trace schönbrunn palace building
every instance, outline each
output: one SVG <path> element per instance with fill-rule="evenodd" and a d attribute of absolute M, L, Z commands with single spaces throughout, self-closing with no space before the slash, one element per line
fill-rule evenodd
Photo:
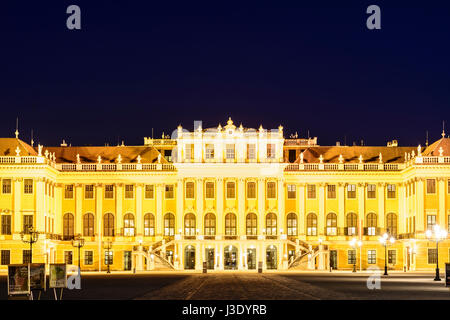
<path fill-rule="evenodd" d="M 384 146 L 318 146 L 317 138 L 299 139 L 284 139 L 283 127 L 273 130 L 237 127 L 230 118 L 226 125 L 207 129 L 199 127 L 190 132 L 179 126 L 174 139 L 157 139 L 145 138 L 142 146 L 98 146 L 72 147 L 65 144 L 58 147 L 32 146 L 17 138 L 0 138 L 0 202 L 1 228 L 0 233 L 1 271 L 8 265 L 30 262 L 29 245 L 22 240 L 31 229 L 40 233 L 32 248 L 32 262 L 78 264 L 78 250 L 71 241 L 80 236 L 85 240 L 81 252 L 81 270 L 106 270 L 109 263 L 111 270 L 201 270 L 204 262 L 209 270 L 256 270 L 260 261 L 264 269 L 351 270 L 353 265 L 362 270 L 372 266 L 384 267 L 386 248 L 389 268 L 399 270 L 434 270 L 436 261 L 436 243 L 426 237 L 425 232 L 437 225 L 450 232 L 450 139 L 445 136 L 428 146 L 399 147 L 395 142 Z M 443 239 L 439 248 L 440 268 L 450 259 L 450 240 Z M 386 233 L 396 239 L 386 247 L 378 240 Z"/>

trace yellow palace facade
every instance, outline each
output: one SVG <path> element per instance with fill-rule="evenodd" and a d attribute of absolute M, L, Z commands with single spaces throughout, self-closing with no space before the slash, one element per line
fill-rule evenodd
<path fill-rule="evenodd" d="M 226 125 L 205 129 L 199 125 L 191 133 L 179 126 L 171 139 L 146 139 L 143 146 L 72 147 L 64 144 L 58 147 L 32 146 L 17 138 L 0 138 L 0 200 L 1 228 L 0 232 L 1 270 L 6 270 L 6 265 L 30 262 L 80 264 L 82 270 L 98 271 L 113 270 L 200 270 L 204 267 L 211 270 L 257 270 L 259 265 L 265 270 L 337 270 L 365 269 L 374 266 L 400 270 L 433 270 L 436 266 L 436 239 L 425 232 L 439 226 L 441 230 L 450 230 L 450 139 L 444 136 L 429 146 L 400 147 L 394 142 L 384 146 L 319 146 L 316 139 L 284 138 L 282 126 L 274 130 L 237 127 L 230 118 Z M 439 243 L 439 263 L 441 268 L 450 258 L 450 243 L 445 236 Z M 73 240 L 80 237 L 85 241 L 79 256 Z M 24 241 L 30 238 L 30 232 L 38 232 L 30 254 L 30 245 Z M 393 241 L 380 242 L 384 233 Z"/>

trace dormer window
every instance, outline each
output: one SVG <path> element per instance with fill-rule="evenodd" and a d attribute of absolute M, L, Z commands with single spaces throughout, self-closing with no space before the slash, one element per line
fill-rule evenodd
<path fill-rule="evenodd" d="M 226 159 L 235 159 L 235 145 L 233 144 L 227 144 L 226 147 Z"/>

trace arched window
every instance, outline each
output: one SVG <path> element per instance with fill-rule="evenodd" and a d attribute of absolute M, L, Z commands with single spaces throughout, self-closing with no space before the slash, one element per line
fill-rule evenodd
<path fill-rule="evenodd" d="M 207 215 L 206 213 L 204 220 L 205 218 L 204 232 L 206 236 L 214 236 L 216 233 L 216 219 L 214 214 L 212 213 L 208 213 Z"/>
<path fill-rule="evenodd" d="M 330 236 L 336 236 L 337 234 L 337 215 L 334 213 L 330 213 L 327 215 L 326 222 L 326 234 Z"/>
<path fill-rule="evenodd" d="M 133 214 L 129 213 L 127 213 L 124 217 L 124 236 L 134 236 L 135 234 L 135 229 L 134 218 Z"/>
<path fill-rule="evenodd" d="M 248 213 L 246 217 L 246 234 L 250 236 L 256 236 L 257 234 L 257 215 L 254 213 Z"/>
<path fill-rule="evenodd" d="M 346 234 L 349 235 L 355 235 L 357 234 L 356 229 L 357 231 L 357 217 L 356 213 L 348 213 L 346 218 L 347 232 Z"/>
<path fill-rule="evenodd" d="M 386 217 L 386 232 L 391 236 L 396 237 L 397 235 L 397 215 L 394 213 L 389 213 Z"/>
<path fill-rule="evenodd" d="M 151 213 L 146 213 L 144 217 L 144 236 L 154 236 L 155 234 L 155 219 L 153 214 Z"/>
<path fill-rule="evenodd" d="M 113 214 L 109 213 L 106 213 L 103 218 L 104 234 L 104 236 L 114 236 L 114 218 Z"/>
<path fill-rule="evenodd" d="M 369 213 L 367 216 L 367 235 L 376 235 L 377 221 L 377 215 L 374 213 Z"/>
<path fill-rule="evenodd" d="M 174 236 L 175 226 L 175 216 L 171 213 L 166 213 L 164 217 L 164 235 L 167 236 Z"/>
<path fill-rule="evenodd" d="M 309 213 L 307 216 L 307 235 L 310 236 L 316 236 L 317 234 L 317 218 L 316 214 L 312 213 Z"/>
<path fill-rule="evenodd" d="M 69 213 L 66 213 L 63 218 L 63 236 L 64 240 L 69 240 L 73 239 L 74 235 L 74 218 L 73 214 Z"/>
<path fill-rule="evenodd" d="M 294 213 L 289 213 L 287 216 L 287 235 L 290 236 L 296 236 L 297 234 L 297 215 Z"/>
<path fill-rule="evenodd" d="M 185 231 L 184 232 L 185 236 L 195 236 L 196 233 L 195 232 L 196 222 L 195 215 L 191 213 L 189 213 L 185 215 L 184 222 Z"/>
<path fill-rule="evenodd" d="M 230 236 L 235 236 L 236 234 L 236 215 L 232 213 L 228 213 L 225 217 L 225 235 Z"/>
<path fill-rule="evenodd" d="M 83 235 L 86 236 L 90 237 L 94 236 L 94 215 L 91 213 L 86 213 L 83 217 Z"/>
<path fill-rule="evenodd" d="M 270 213 L 266 215 L 266 234 L 269 236 L 273 236 L 277 235 L 277 218 L 276 214 L 272 213 Z"/>

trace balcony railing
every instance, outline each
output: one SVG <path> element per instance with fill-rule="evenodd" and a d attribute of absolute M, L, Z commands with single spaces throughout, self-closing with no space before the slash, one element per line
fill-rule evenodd
<path fill-rule="evenodd" d="M 119 164 L 121 163 L 113 164 L 100 164 L 57 164 L 56 168 L 61 171 L 109 171 L 107 172 L 116 171 L 176 171 L 176 167 L 172 164 L 147 164 L 133 163 L 129 163 Z"/>
<path fill-rule="evenodd" d="M 406 168 L 406 163 L 386 163 L 382 164 L 376 163 L 346 163 L 348 164 L 340 163 L 305 163 L 301 164 L 288 164 L 284 170 L 288 172 L 301 171 L 398 171 Z"/>

